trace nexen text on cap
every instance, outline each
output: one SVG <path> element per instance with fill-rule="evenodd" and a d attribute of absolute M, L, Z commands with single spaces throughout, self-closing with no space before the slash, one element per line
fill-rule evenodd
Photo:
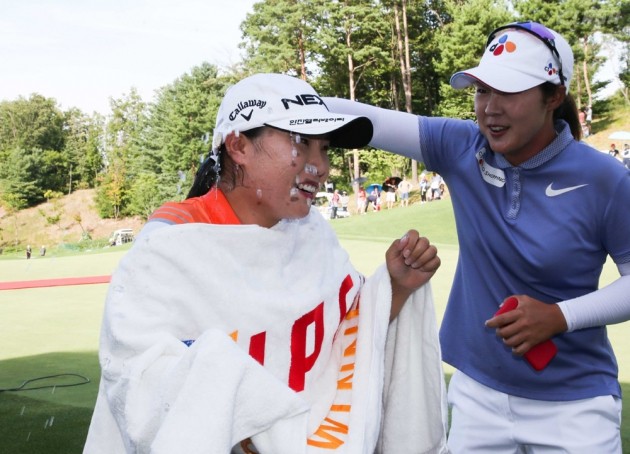
<path fill-rule="evenodd" d="M 373 129 L 371 121 L 366 117 L 331 113 L 322 99 L 308 83 L 298 78 L 280 74 L 256 74 L 240 81 L 228 89 L 219 108 L 213 139 L 213 150 L 218 150 L 230 133 L 237 131 L 245 131 L 264 126 L 268 126 L 287 131 L 307 135 L 328 135 L 331 147 L 352 148 L 360 148 L 368 144 L 372 137 Z"/>
<path fill-rule="evenodd" d="M 478 81 L 496 90 L 508 93 L 514 93 L 524 91 L 547 82 L 557 85 L 565 85 L 567 94 L 572 75 L 574 59 L 573 53 L 569 45 L 563 37 L 551 29 L 545 28 L 539 24 L 532 23 L 543 28 L 554 37 L 553 44 L 559 55 L 559 59 L 545 43 L 542 39 L 529 32 L 516 28 L 506 28 L 497 33 L 485 50 L 484 54 L 478 66 L 473 68 L 455 73 L 450 79 L 450 83 L 453 88 L 459 89 L 467 87 Z M 559 68 L 565 80 L 561 82 Z"/>

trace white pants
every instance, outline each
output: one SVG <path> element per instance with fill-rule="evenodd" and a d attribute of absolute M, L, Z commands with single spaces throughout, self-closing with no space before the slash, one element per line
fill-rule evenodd
<path fill-rule="evenodd" d="M 448 391 L 448 399 L 451 410 L 451 423 L 448 444 L 452 454 L 476 453 L 483 454 L 543 454 L 558 453 L 575 454 L 621 454 L 620 424 L 621 420 L 621 399 L 611 396 L 604 396 L 574 401 L 543 401 L 516 397 L 486 387 L 457 370 L 451 378 Z"/>

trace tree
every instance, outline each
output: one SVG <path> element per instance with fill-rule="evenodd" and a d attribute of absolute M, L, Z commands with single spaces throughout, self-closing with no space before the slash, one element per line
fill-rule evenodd
<path fill-rule="evenodd" d="M 351 0 L 340 2 L 322 2 L 320 13 L 325 22 L 320 24 L 315 40 L 321 43 L 320 50 L 317 56 L 317 63 L 321 76 L 315 84 L 322 88 L 320 92 L 347 97 L 352 100 L 375 101 L 367 96 L 368 92 L 374 97 L 387 91 L 394 65 L 390 57 L 391 29 L 387 16 L 378 4 L 370 2 Z M 352 150 L 352 171 L 348 179 L 354 182 L 361 176 L 360 157 L 359 150 Z M 385 74 L 385 85 L 379 84 L 377 75 Z M 358 190 L 355 184 L 354 191 Z"/>
<path fill-rule="evenodd" d="M 582 104 L 593 105 L 595 96 L 599 89 L 604 88 L 606 84 L 595 85 L 591 79 L 603 62 L 603 57 L 598 57 L 600 45 L 595 38 L 598 32 L 612 37 L 619 30 L 621 18 L 620 13 L 621 4 L 619 0 L 516 0 L 515 6 L 521 17 L 540 22 L 561 34 L 569 43 L 572 47 L 575 59 L 572 85 L 572 92 L 579 108 Z"/>
<path fill-rule="evenodd" d="M 317 14 L 319 1 L 297 0 L 266 0 L 253 4 L 253 13 L 248 13 L 245 19 L 241 25 L 241 29 L 244 39 L 240 46 L 246 50 L 244 66 L 255 72 L 275 72 L 297 76 L 307 80 L 308 69 L 310 57 L 316 46 L 312 39 L 315 33 L 315 18 Z"/>
<path fill-rule="evenodd" d="M 199 164 L 209 152 L 209 139 L 213 132 L 215 118 L 224 92 L 236 79 L 236 74 L 219 76 L 217 67 L 204 63 L 158 91 L 156 102 L 150 108 L 142 165 L 139 170 L 144 173 L 150 172 L 157 176 L 157 193 L 162 201 L 184 196 L 187 192 L 182 186 L 191 184 Z M 142 208 L 137 214 L 145 215 Z M 144 204 L 137 204 L 133 206 L 138 208 Z"/>
<path fill-rule="evenodd" d="M 622 63 L 621 70 L 618 76 L 622 84 L 621 93 L 626 103 L 626 104 L 630 105 L 630 49 L 627 43 L 625 45 L 625 53 L 623 57 Z"/>
<path fill-rule="evenodd" d="M 129 212 L 140 215 L 143 219 L 147 219 L 155 209 L 156 209 L 165 201 L 161 195 L 160 186 L 161 186 L 159 177 L 153 173 L 141 173 L 133 181 L 129 190 Z"/>
<path fill-rule="evenodd" d="M 102 144 L 104 133 L 104 119 L 101 115 L 96 113 L 91 117 L 75 108 L 65 112 L 65 151 L 70 162 L 68 170 L 67 192 L 71 193 L 74 188 L 90 188 L 95 187 L 97 175 L 103 168 L 103 153 Z"/>
<path fill-rule="evenodd" d="M 127 193 L 135 176 L 139 173 L 138 168 L 144 150 L 142 146 L 147 117 L 146 106 L 134 87 L 129 94 L 119 99 L 110 99 L 112 114 L 107 124 L 105 140 L 105 158 L 106 170 L 100 180 L 97 192 L 97 205 L 101 216 L 117 218 L 122 214 L 126 214 Z"/>
<path fill-rule="evenodd" d="M 473 95 L 467 90 L 455 90 L 450 87 L 449 81 L 452 74 L 460 70 L 476 66 L 484 52 L 486 39 L 489 32 L 498 26 L 503 25 L 514 20 L 505 2 L 489 0 L 478 0 L 464 1 L 448 0 L 446 3 L 449 19 L 442 29 L 437 33 L 440 47 L 440 56 L 433 61 L 440 78 L 440 90 L 441 102 L 437 110 L 438 115 L 460 118 L 474 119 Z"/>
<path fill-rule="evenodd" d="M 435 104 L 439 95 L 436 73 L 433 67 L 430 63 L 435 54 L 434 31 L 439 27 L 443 26 L 443 16 L 445 12 L 441 4 L 434 5 L 430 2 L 416 2 L 411 4 L 409 9 L 406 0 L 395 0 L 393 3 L 396 49 L 400 66 L 400 75 L 404 96 L 405 112 L 414 113 L 414 96 L 412 80 L 414 75 L 422 81 L 420 90 L 416 90 L 417 96 L 427 101 L 426 103 L 416 103 L 417 112 L 428 115 L 432 113 Z M 411 178 L 414 183 L 418 183 L 418 162 L 411 159 Z M 411 53 L 412 41 L 414 51 Z"/>
<path fill-rule="evenodd" d="M 0 167 L 0 198 L 4 206 L 19 210 L 39 203 L 44 200 L 44 190 L 41 185 L 42 154 L 40 149 L 27 150 L 17 149 L 12 149 L 6 155 L 4 161 Z"/>
<path fill-rule="evenodd" d="M 57 108 L 55 99 L 46 98 L 38 94 L 32 94 L 28 99 L 21 97 L 14 101 L 6 101 L 0 102 L 0 150 L 21 148 L 19 149 L 62 150 L 64 146 L 64 136 L 63 132 L 64 120 L 62 112 Z"/>
<path fill-rule="evenodd" d="M 626 104 L 630 106 L 630 1 L 625 0 L 620 2 L 619 13 L 617 17 L 618 21 L 617 25 L 613 27 L 612 36 L 622 44 L 622 52 L 620 60 L 620 71 L 617 75 L 621 83 L 621 95 L 624 99 Z"/>
<path fill-rule="evenodd" d="M 0 102 L 0 179 L 6 180 L 4 185 L 18 200 L 23 201 L 29 206 L 42 201 L 44 190 L 59 190 L 65 185 L 65 176 L 68 160 L 64 152 L 65 139 L 64 134 L 64 118 L 54 99 L 48 99 L 34 93 L 29 99 L 21 97 L 14 101 Z"/>
<path fill-rule="evenodd" d="M 48 202 L 52 202 L 52 213 L 48 213 L 41 208 L 38 208 L 38 213 L 45 219 L 47 223 L 51 225 L 56 225 L 61 231 L 61 227 L 60 223 L 63 211 L 63 207 L 60 200 L 64 193 L 49 190 L 44 194 Z"/>
<path fill-rule="evenodd" d="M 380 94 L 381 98 L 388 97 L 391 68 L 383 70 L 383 66 L 391 65 L 390 54 L 390 27 L 379 3 L 353 0 L 338 1 L 266 0 L 255 4 L 253 13 L 249 14 L 241 27 L 245 42 L 241 45 L 246 49 L 245 72 L 278 72 L 298 76 L 308 81 L 322 94 L 331 95 L 335 94 L 356 99 L 371 101 Z M 359 154 L 355 149 L 352 170 L 348 173 L 344 151 L 334 149 L 331 153 L 331 160 L 343 164 L 333 169 L 330 178 L 338 184 L 344 181 L 348 182 L 359 175 Z M 356 92 L 361 85 L 362 91 Z"/>

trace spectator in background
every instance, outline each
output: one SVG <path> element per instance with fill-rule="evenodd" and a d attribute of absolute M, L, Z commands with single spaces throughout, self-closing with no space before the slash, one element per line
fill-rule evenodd
<path fill-rule="evenodd" d="M 367 194 L 364 188 L 363 187 L 359 187 L 357 195 L 357 210 L 359 214 L 365 214 L 367 207 Z"/>
<path fill-rule="evenodd" d="M 390 185 L 386 185 L 385 189 L 386 191 L 386 201 L 387 209 L 389 209 L 393 208 L 393 206 L 396 200 L 396 189 L 395 187 Z"/>
<path fill-rule="evenodd" d="M 331 219 L 336 219 L 340 203 L 340 197 L 339 190 L 335 189 L 331 198 Z"/>
<path fill-rule="evenodd" d="M 592 132 L 592 119 L 593 115 L 592 111 L 592 107 L 590 104 L 587 106 L 586 115 L 586 120 L 588 135 L 590 136 Z"/>
<path fill-rule="evenodd" d="M 630 169 L 630 145 L 626 143 L 625 143 L 623 147 L 623 151 L 622 155 L 623 159 L 623 163 L 626 167 L 626 168 Z"/>
<path fill-rule="evenodd" d="M 30 259 L 32 254 L 32 250 L 30 245 L 27 245 L 26 252 L 26 258 L 29 259 Z"/>
<path fill-rule="evenodd" d="M 581 108 L 578 114 L 579 121 L 581 126 L 584 137 L 588 137 L 589 135 L 589 129 L 586 120 L 586 110 L 583 106 L 583 108 Z"/>
<path fill-rule="evenodd" d="M 431 200 L 441 200 L 441 189 L 443 181 L 441 176 L 435 172 L 433 172 L 431 181 L 430 185 L 431 193 Z"/>
<path fill-rule="evenodd" d="M 585 108 L 581 108 L 578 114 L 579 121 L 581 125 L 586 126 L 586 117 Z"/>
<path fill-rule="evenodd" d="M 347 191 L 343 190 L 341 194 L 340 199 L 340 205 L 341 211 L 348 212 L 349 198 Z"/>
<path fill-rule="evenodd" d="M 401 206 L 408 206 L 409 202 L 409 198 L 410 192 L 412 188 L 412 184 L 403 176 L 403 177 L 402 181 L 398 184 L 398 189 L 400 193 Z"/>
<path fill-rule="evenodd" d="M 615 144 L 613 142 L 610 146 L 610 148 L 608 154 L 613 157 L 617 159 L 619 159 L 620 155 L 620 153 Z"/>
<path fill-rule="evenodd" d="M 380 203 L 380 194 L 377 188 L 375 187 L 374 186 L 367 198 L 366 211 L 367 212 L 371 203 L 373 210 L 373 211 L 377 211 L 381 208 L 379 207 Z"/>
<path fill-rule="evenodd" d="M 427 194 L 429 185 L 427 179 L 424 175 L 421 179 L 419 186 L 420 190 L 421 200 L 421 204 L 423 204 L 427 202 Z"/>

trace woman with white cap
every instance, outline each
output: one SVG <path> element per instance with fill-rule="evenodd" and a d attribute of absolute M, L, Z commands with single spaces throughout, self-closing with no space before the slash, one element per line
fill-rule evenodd
<path fill-rule="evenodd" d="M 456 274 L 440 331 L 443 360 L 456 368 L 449 386 L 449 402 L 453 412 L 448 444 L 453 453 L 620 453 L 621 392 L 615 356 L 607 337 L 606 325 L 630 320 L 630 188 L 630 172 L 579 140 L 581 131 L 576 107 L 569 93 L 574 58 L 569 45 L 558 33 L 534 22 L 519 22 L 500 27 L 490 34 L 479 66 L 452 75 L 451 84 L 454 88 L 474 87 L 477 122 L 443 118 L 427 118 L 338 99 L 325 99 L 331 111 L 367 115 L 373 122 L 375 132 L 370 144 L 424 162 L 428 170 L 442 175 L 451 193 L 460 248 Z M 621 277 L 599 290 L 599 278 L 608 255 L 615 262 Z M 494 316 L 505 301 L 501 315 Z"/>
<path fill-rule="evenodd" d="M 329 224 L 311 203 L 329 171 L 328 147 L 363 147 L 372 136 L 372 124 L 368 118 L 331 113 L 311 86 L 298 78 L 274 74 L 258 74 L 240 81 L 228 90 L 218 111 L 211 154 L 199 170 L 187 201 L 167 203 L 153 214 L 114 274 L 106 302 L 99 355 L 102 371 L 99 393 L 84 453 L 267 453 L 271 454 L 328 453 L 348 454 L 401 451 L 400 447 L 413 446 L 424 452 L 442 453 L 446 448 L 446 417 L 445 391 L 429 282 L 441 262 L 434 247 L 414 229 L 392 243 L 385 255 L 386 262 L 367 280 L 351 264 Z"/>

